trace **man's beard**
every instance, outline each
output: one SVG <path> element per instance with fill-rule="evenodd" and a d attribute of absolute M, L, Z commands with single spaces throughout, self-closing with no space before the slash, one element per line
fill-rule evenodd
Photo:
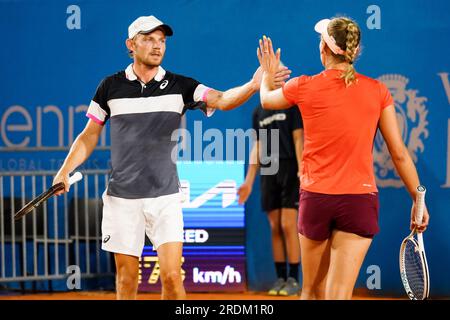
<path fill-rule="evenodd" d="M 141 62 L 146 66 L 150 68 L 159 67 L 161 65 L 162 59 L 159 63 L 155 63 L 144 61 Z"/>
<path fill-rule="evenodd" d="M 142 59 L 138 57 L 139 61 L 146 66 L 150 68 L 159 67 L 161 64 L 163 59 L 163 55 L 162 54 L 158 62 L 154 63 L 156 62 L 150 61 L 154 59 L 147 58 L 143 59 Z"/>

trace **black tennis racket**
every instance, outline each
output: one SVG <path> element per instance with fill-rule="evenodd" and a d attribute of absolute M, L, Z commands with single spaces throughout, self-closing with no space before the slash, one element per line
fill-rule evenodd
<path fill-rule="evenodd" d="M 416 229 L 414 229 L 409 236 L 404 239 L 401 245 L 400 250 L 399 263 L 400 261 L 400 271 L 402 282 L 407 294 L 411 300 L 424 300 L 428 298 L 430 286 L 429 285 L 429 271 L 424 246 L 423 237 L 422 233 L 418 233 Z M 425 196 L 426 190 L 424 186 L 417 187 L 416 212 L 416 222 L 421 223 L 423 218 L 423 214 L 425 206 Z"/>
<path fill-rule="evenodd" d="M 42 193 L 38 196 L 28 203 L 22 208 L 14 215 L 14 219 L 17 220 L 21 219 L 22 217 L 31 212 L 40 205 L 54 195 L 59 191 L 63 190 L 65 187 L 63 182 L 59 182 L 61 183 L 56 184 L 51 187 L 46 191 Z M 69 178 L 69 184 L 71 185 L 81 180 L 83 176 L 80 172 L 77 172 Z"/>

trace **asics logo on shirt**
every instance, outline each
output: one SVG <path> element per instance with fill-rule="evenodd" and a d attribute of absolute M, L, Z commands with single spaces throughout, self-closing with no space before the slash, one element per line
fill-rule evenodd
<path fill-rule="evenodd" d="M 168 84 L 168 80 L 164 80 L 160 86 L 161 91 L 162 90 L 166 88 Z"/>

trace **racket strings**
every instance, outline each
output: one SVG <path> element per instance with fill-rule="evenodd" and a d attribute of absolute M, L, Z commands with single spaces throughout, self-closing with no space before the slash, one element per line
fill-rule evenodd
<path fill-rule="evenodd" d="M 420 252 L 414 242 L 408 240 L 405 247 L 405 260 L 404 258 L 406 277 L 413 295 L 421 300 L 424 295 L 425 287 L 424 289 L 425 279 L 424 269 L 423 267 Z"/>

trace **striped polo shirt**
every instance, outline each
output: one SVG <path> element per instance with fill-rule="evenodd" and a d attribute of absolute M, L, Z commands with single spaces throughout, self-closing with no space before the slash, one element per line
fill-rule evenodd
<path fill-rule="evenodd" d="M 172 141 L 172 133 L 180 127 L 181 116 L 188 110 L 200 109 L 209 117 L 215 110 L 206 106 L 206 95 L 209 89 L 196 80 L 166 71 L 160 66 L 156 75 L 149 83 L 143 83 L 136 77 L 131 63 L 126 69 L 103 79 L 99 85 L 87 111 L 87 117 L 102 126 L 110 118 L 111 150 L 111 172 L 107 190 L 108 195 L 127 199 L 152 198 L 179 192 L 179 181 L 175 162 L 171 160 L 172 152 L 177 145 L 177 141 Z"/>

